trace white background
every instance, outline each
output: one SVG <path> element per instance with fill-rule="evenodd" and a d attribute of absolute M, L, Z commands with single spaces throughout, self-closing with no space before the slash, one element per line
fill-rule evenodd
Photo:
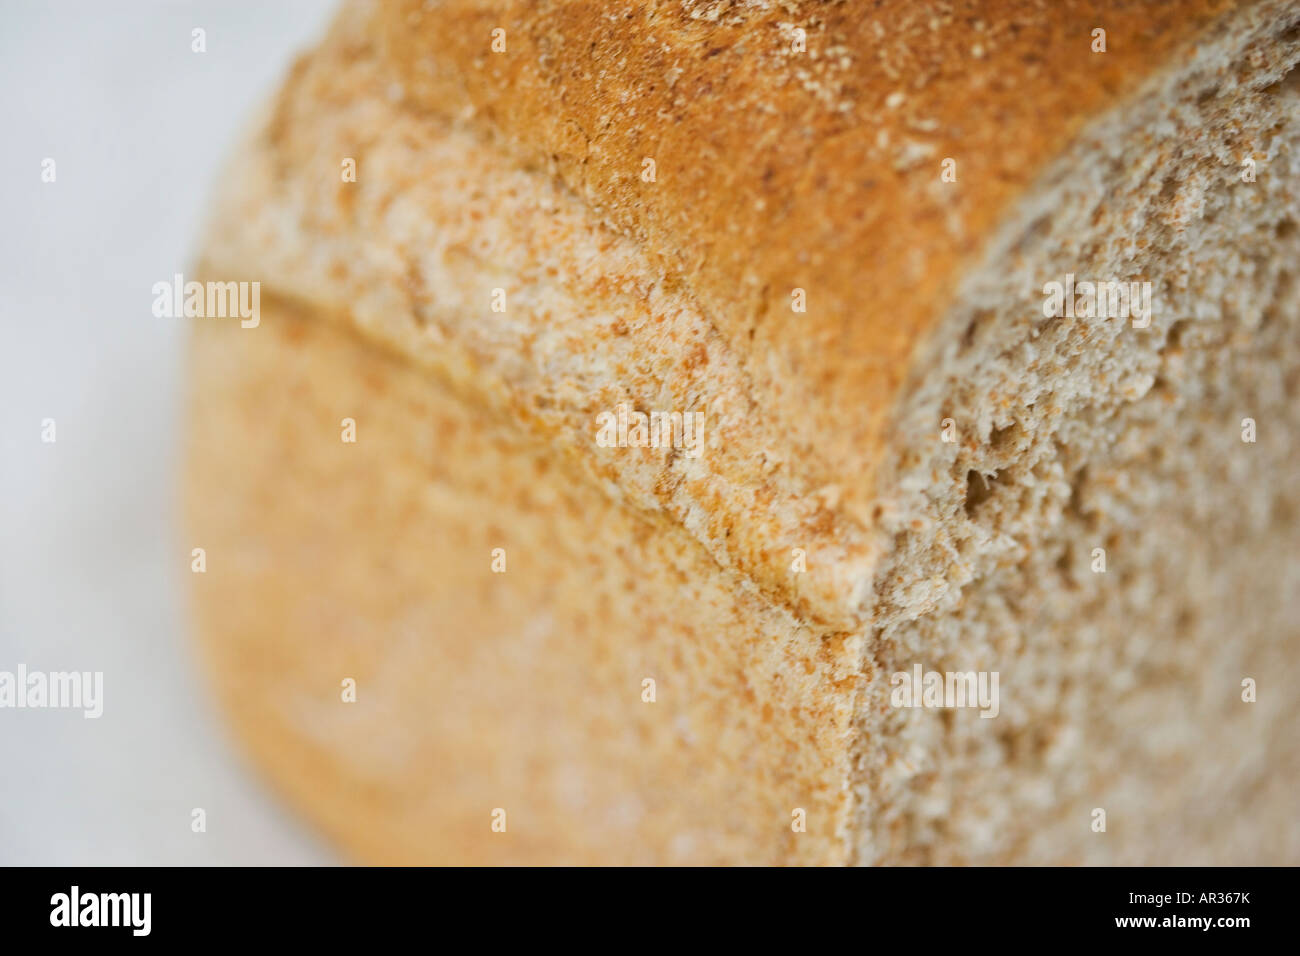
<path fill-rule="evenodd" d="M 153 318 L 151 286 L 189 268 L 213 185 L 239 130 L 260 99 L 272 92 L 295 55 L 322 32 L 334 3 L 325 0 L 229 0 L 202 2 L 2 0 L 0 18 L 0 669 L 104 671 L 104 716 L 94 721 L 72 711 L 0 709 L 0 864 L 74 864 L 320 863 L 334 859 L 244 766 L 222 724 L 192 649 L 184 608 L 190 549 L 177 532 L 177 455 L 185 320 Z M 41 183 L 41 162 L 49 156 L 57 163 L 57 182 Z M 207 810 L 207 833 L 191 833 L 191 810 Z M 207 53 L 191 53 L 191 30 L 206 29 Z M 41 443 L 41 420 L 56 419 L 57 443 Z"/>

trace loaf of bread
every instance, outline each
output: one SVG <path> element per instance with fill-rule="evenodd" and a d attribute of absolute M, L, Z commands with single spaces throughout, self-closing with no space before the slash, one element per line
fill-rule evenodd
<path fill-rule="evenodd" d="M 206 660 L 239 737 L 284 795 L 356 860 L 381 863 L 678 864 L 1299 863 L 1300 439 L 1300 7 L 1293 2 L 790 0 L 446 0 L 348 1 L 319 47 L 302 57 L 227 169 L 198 263 L 204 280 L 261 283 L 259 321 L 195 320 L 186 498 L 192 548 L 204 550 L 193 601 Z"/>

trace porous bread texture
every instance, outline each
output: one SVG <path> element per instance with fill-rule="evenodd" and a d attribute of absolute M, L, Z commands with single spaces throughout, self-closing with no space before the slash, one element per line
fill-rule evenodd
<path fill-rule="evenodd" d="M 1173 40 L 1204 28 L 1204 12 L 1167 24 L 1164 4 L 1146 4 L 1149 62 L 1065 70 L 1064 91 L 1035 89 L 1018 125 L 1052 102 L 1072 112 L 999 130 L 1012 157 L 979 209 L 893 233 L 903 248 L 941 254 L 922 285 L 859 269 L 869 342 L 822 335 L 846 316 L 760 326 L 747 346 L 747 313 L 718 315 L 716 273 L 664 268 L 665 227 L 594 214 L 616 179 L 571 193 L 483 136 L 499 120 L 469 93 L 470 124 L 413 109 L 399 57 L 375 41 L 374 8 L 352 4 L 320 51 L 303 60 L 233 169 L 204 258 L 209 275 L 258 277 L 311 314 L 271 322 L 263 339 L 204 329 L 197 343 L 199 437 L 192 461 L 195 521 L 241 554 L 225 581 L 207 577 L 198 607 L 218 675 L 243 730 L 273 775 L 344 843 L 369 860 L 635 862 L 1294 862 L 1294 676 L 1294 418 L 1282 399 L 1295 385 L 1295 139 L 1294 72 L 1266 95 L 1297 57 L 1294 10 L 1256 3 L 1175 59 Z M 1071 271 L 1083 278 L 1149 277 L 1164 308 L 1148 330 L 1042 317 L 1041 285 Z M 701 458 L 595 446 L 594 415 L 624 400 L 648 408 L 705 409 L 707 450 Z M 916 662 L 937 670 L 1001 670 L 1001 715 L 888 708 L 889 675 Z M 462 555 L 488 549 L 491 518 L 518 530 L 524 555 L 549 550 L 547 567 L 493 577 Z M 684 728 L 636 706 L 644 659 L 690 687 Z M 537 816 L 520 840 L 491 842 L 483 806 L 498 778 Z M 336 393 L 381 423 L 374 457 L 338 457 Z M 875 401 L 861 422 L 820 389 L 828 369 L 853 369 Z M 374 711 L 338 712 L 338 670 L 363 668 L 380 687 Z M 836 216 L 883 209 L 881 229 L 903 225 L 916 192 L 885 203 L 878 182 Z M 227 444 L 250 446 L 233 480 L 216 475 Z M 1266 675 L 1277 691 L 1242 704 L 1240 678 Z M 567 622 L 538 640 L 523 609 Z M 1235 185 L 1246 152 L 1261 158 L 1257 183 Z M 811 806 L 807 835 L 790 833 L 790 809 Z M 1241 445 L 1240 417 L 1260 422 L 1260 443 Z M 341 157 L 358 158 L 358 183 L 338 183 Z M 1094 542 L 1108 551 L 1107 574 L 1087 571 Z M 791 548 L 808 549 L 808 574 L 790 574 Z M 1111 812 L 1108 834 L 1088 829 L 1096 806 Z M 490 312 L 491 288 L 507 288 L 509 311 Z M 942 418 L 956 419 L 959 443 L 940 442 Z M 680 248 L 719 250 L 688 230 Z M 844 459 L 843 438 L 873 434 Z M 741 103 L 766 89 L 747 76 Z M 546 102 L 522 77 L 521 100 Z M 954 299 L 938 309 L 934 280 Z"/>
<path fill-rule="evenodd" d="M 1008 225 L 917 363 L 914 383 L 896 419 L 887 476 L 878 489 L 882 528 L 895 538 L 879 576 L 857 740 L 855 847 L 858 862 L 1194 864 L 1293 863 L 1300 859 L 1300 826 L 1292 790 L 1300 776 L 1297 516 L 1300 512 L 1299 412 L 1292 401 L 1300 381 L 1300 239 L 1300 51 L 1294 10 L 1289 24 L 1240 19 L 1143 98 L 1092 127 Z M 1003 706 L 997 718 L 890 708 L 888 676 L 919 663 L 934 671 L 999 671 Z M 1151 280 L 1157 312 L 1146 330 L 1122 319 L 1043 317 L 1043 286 L 1068 272 L 1084 279 Z M 1270 685 L 1269 699 L 1243 704 L 1241 682 L 1247 676 Z M 932 442 L 936 421 L 951 418 L 957 441 Z M 1092 833 L 1090 813 L 1099 806 L 1110 815 L 1107 834 Z M 1257 422 L 1258 442 L 1242 442 L 1244 418 Z M 1106 572 L 1093 574 L 1093 548 L 1105 549 Z M 1243 181 L 1247 157 L 1257 164 L 1253 181 Z"/>

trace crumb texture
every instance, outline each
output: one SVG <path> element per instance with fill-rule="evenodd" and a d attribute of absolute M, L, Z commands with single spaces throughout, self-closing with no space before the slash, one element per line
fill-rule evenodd
<path fill-rule="evenodd" d="M 1169 95 L 1092 129 L 1082 157 L 1053 171 L 1041 200 L 1029 204 L 1009 250 L 968 279 L 902 410 L 881 504 L 896 541 L 876 582 L 876 612 L 859 715 L 856 852 L 863 863 L 1295 864 L 1300 858 L 1300 826 L 1289 784 L 1300 774 L 1297 555 L 1300 460 L 1297 456 L 1300 298 L 1300 100 L 1295 29 L 1257 36 L 1243 29 L 1239 50 L 1207 53 L 1169 84 Z M 1148 329 L 1122 319 L 1044 317 L 1042 284 L 1065 274 L 1152 281 L 1154 312 Z M 939 672 L 998 671 L 1003 709 L 994 720 L 974 712 L 891 708 L 889 676 L 918 664 Z M 952 418 L 956 441 L 918 441 L 940 418 Z M 1273 689 L 1252 704 L 1241 700 L 1246 677 Z M 1107 833 L 1089 829 L 1097 807 L 1109 814 Z M 1242 178 L 1249 158 L 1259 175 Z"/>

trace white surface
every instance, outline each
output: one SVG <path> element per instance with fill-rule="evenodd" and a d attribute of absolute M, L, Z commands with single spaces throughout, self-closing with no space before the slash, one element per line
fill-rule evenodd
<path fill-rule="evenodd" d="M 183 606 L 190 550 L 177 531 L 176 468 L 185 320 L 153 318 L 151 286 L 189 266 L 211 187 L 238 131 L 257 102 L 274 88 L 296 52 L 321 32 L 333 5 L 329 0 L 231 0 L 188 3 L 12 1 L 0 5 L 0 537 L 0 669 L 104 671 L 104 715 L 92 721 L 73 711 L 0 709 L 0 864 L 328 863 L 333 858 L 269 794 L 241 761 L 225 732 L 192 652 Z M 207 833 L 191 833 L 191 809 L 207 811 Z M 191 53 L 191 30 L 206 29 L 207 53 Z M 41 443 L 41 420 L 56 419 L 57 443 Z M 57 182 L 41 183 L 41 162 L 56 160 Z"/>

